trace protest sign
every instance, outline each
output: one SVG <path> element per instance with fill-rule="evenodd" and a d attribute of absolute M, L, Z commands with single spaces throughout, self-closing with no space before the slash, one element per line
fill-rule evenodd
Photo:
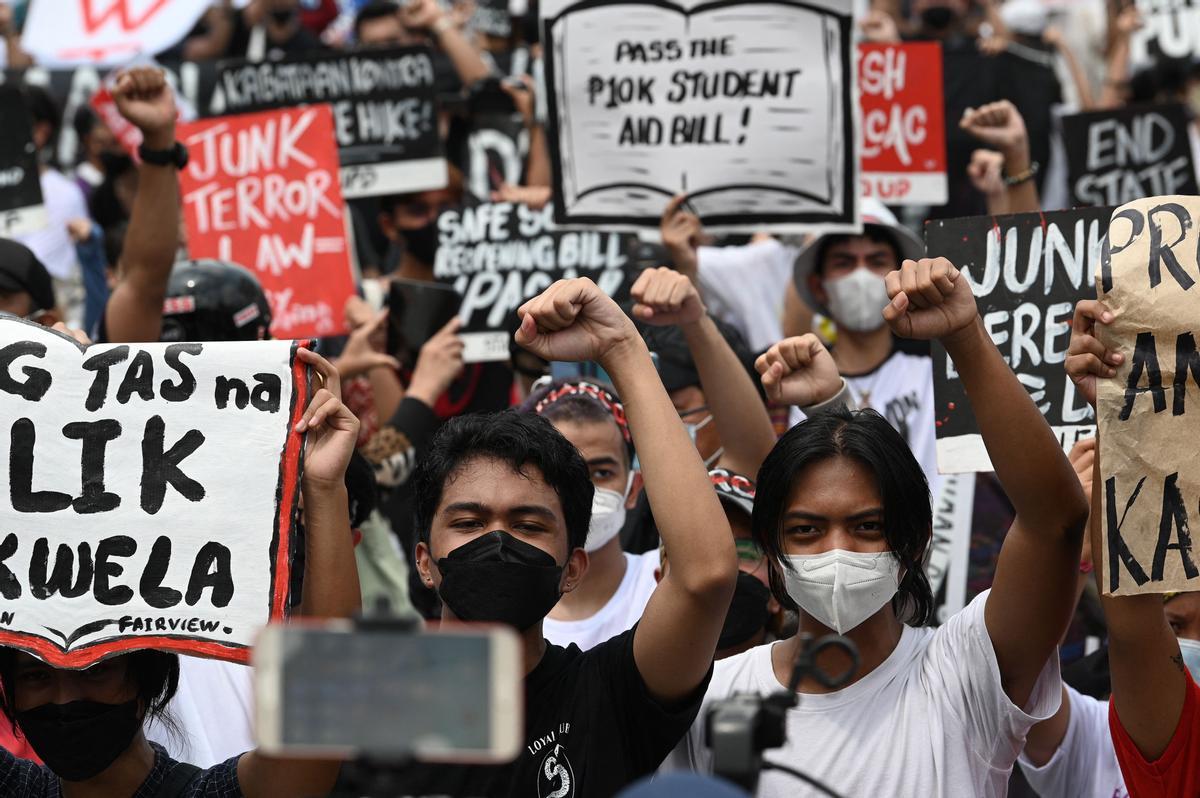
<path fill-rule="evenodd" d="M 943 118 L 942 61 L 940 44 L 936 42 L 899 44 L 860 44 L 858 66 L 861 112 L 862 196 L 876 198 L 890 205 L 942 205 L 947 201 L 946 148 Z"/>
<path fill-rule="evenodd" d="M 1151 59 L 1182 59 L 1191 56 L 1200 56 L 1200 3 L 1195 0 L 1135 0 L 1142 24 L 1132 35 L 1131 45 L 1133 62 L 1140 65 Z"/>
<path fill-rule="evenodd" d="M 1088 268 L 1098 260 L 1111 209 L 1086 208 L 1065 211 L 931 221 L 926 227 L 926 248 L 930 255 L 945 257 L 961 269 L 973 288 L 985 328 L 1066 449 L 1095 432 L 1093 412 L 1063 370 L 1075 301 L 1091 295 Z M 938 470 L 945 474 L 993 470 L 959 376 L 944 348 L 937 344 L 932 347 Z"/>
<path fill-rule="evenodd" d="M 1145 196 L 1198 192 L 1188 129 L 1188 119 L 1181 105 L 1158 106 L 1138 106 L 1066 116 L 1062 120 L 1072 202 L 1077 205 L 1116 206 Z"/>
<path fill-rule="evenodd" d="M 211 0 L 60 0 L 49 2 L 42 1 L 30 3 L 20 45 L 41 65 L 55 67 L 79 65 L 109 66 L 128 62 L 138 55 L 154 55 L 174 46 L 189 32 L 211 4 Z"/>
<path fill-rule="evenodd" d="M 471 116 L 471 127 L 464 141 L 465 155 L 460 162 L 465 164 L 465 182 L 467 190 L 479 200 L 486 201 L 491 198 L 492 192 L 500 188 L 502 184 L 521 185 L 524 167 L 529 148 L 529 136 L 523 119 L 519 114 L 484 113 Z"/>
<path fill-rule="evenodd" d="M 13 86 L 0 87 L 0 117 L 6 121 L 0 128 L 0 236 L 10 237 L 45 228 L 49 223 L 42 196 L 36 151 L 32 138 L 32 123 L 19 91 Z"/>
<path fill-rule="evenodd" d="M 929 551 L 925 566 L 935 603 L 935 622 L 941 625 L 966 606 L 967 578 L 969 564 L 975 489 L 975 474 L 953 474 L 943 478 L 938 496 L 933 501 L 933 521 Z"/>
<path fill-rule="evenodd" d="M 1200 472 L 1196 472 L 1194 441 L 1200 431 L 1200 358 L 1195 336 L 1200 327 L 1200 306 L 1195 299 L 1200 272 L 1196 254 L 1200 236 L 1200 196 L 1170 196 L 1139 199 L 1114 210 L 1096 276 L 1099 297 L 1116 317 L 1110 325 L 1097 325 L 1098 338 L 1106 348 L 1126 354 L 1113 379 L 1097 379 L 1097 414 L 1100 431 L 1103 544 L 1099 575 L 1105 594 L 1122 595 L 1196 590 L 1200 582 L 1190 530 L 1190 515 L 1200 503 Z"/>
<path fill-rule="evenodd" d="M 707 227 L 716 229 L 855 230 L 859 225 L 854 53 L 850 43 L 850 0 L 820 0 L 816 3 L 671 0 L 650 4 L 628 0 L 544 0 L 540 3 L 548 92 L 548 139 L 552 154 L 555 218 L 558 223 L 657 228 L 664 206 L 672 196 L 684 192 Z"/>
<path fill-rule="evenodd" d="M 242 264 L 256 274 L 272 306 L 272 335 L 278 338 L 321 337 L 346 333 L 343 310 L 346 301 L 354 292 L 333 132 L 333 117 L 328 104 L 205 120 L 179 125 L 178 138 L 188 147 L 190 160 L 180 178 L 189 252 L 193 258 L 215 258 Z"/>
<path fill-rule="evenodd" d="M 291 56 L 284 60 L 255 63 L 244 61 L 222 62 L 211 109 L 215 114 L 269 110 L 310 103 L 332 103 L 341 165 L 342 194 L 348 198 L 384 195 L 445 187 L 447 171 L 438 131 L 434 92 L 435 70 L 430 51 L 422 46 L 314 55 Z"/>
<path fill-rule="evenodd" d="M 435 279 L 454 286 L 463 298 L 460 313 L 463 320 L 464 362 L 507 360 L 518 307 L 560 279 L 589 276 L 604 292 L 620 301 L 626 298 L 636 276 L 629 267 L 629 254 L 637 239 L 632 236 L 596 230 L 568 230 L 554 227 L 550 206 L 538 211 L 515 203 L 490 203 L 443 212 L 438 220 L 439 243 L 434 270 Z"/>
<path fill-rule="evenodd" d="M 512 21 L 510 13 L 508 0 L 476 0 L 476 8 L 472 20 L 472 24 L 476 31 L 485 35 L 498 38 L 507 39 L 512 35 Z"/>
<path fill-rule="evenodd" d="M 287 607 L 303 437 L 293 431 L 307 403 L 306 367 L 295 356 L 296 342 L 138 344 L 80 346 L 74 339 L 20 319 L 0 318 L 0 398 L 8 430 L 0 439 L 0 457 L 8 466 L 9 489 L 0 494 L 0 514 L 10 528 L 0 531 L 0 644 L 30 651 L 55 666 L 81 668 L 117 652 L 151 647 L 246 662 L 258 630 Z"/>

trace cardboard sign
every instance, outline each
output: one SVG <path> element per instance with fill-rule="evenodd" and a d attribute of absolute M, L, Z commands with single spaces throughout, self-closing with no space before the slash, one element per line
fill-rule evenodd
<path fill-rule="evenodd" d="M 1098 337 L 1106 347 L 1126 354 L 1113 379 L 1098 379 L 1097 413 L 1100 426 L 1102 518 L 1105 541 L 1098 575 L 1105 594 L 1120 595 L 1196 590 L 1200 585 L 1200 571 L 1191 533 L 1200 499 L 1200 474 L 1195 469 L 1196 452 L 1192 443 L 1200 432 L 1200 357 L 1195 336 L 1200 329 L 1198 245 L 1200 241 L 1200 196 L 1147 197 L 1122 206 L 1113 213 L 1096 279 L 1099 296 L 1116 316 L 1111 325 L 1097 325 Z"/>
<path fill-rule="evenodd" d="M 1117 206 L 1150 195 L 1198 192 L 1188 129 L 1188 119 L 1181 105 L 1133 107 L 1067 116 L 1062 119 L 1065 146 L 1068 160 L 1068 179 L 1074 205 Z"/>
<path fill-rule="evenodd" d="M 1131 42 L 1133 63 L 1142 64 L 1148 60 L 1179 59 L 1200 55 L 1200 4 L 1195 0 L 1135 0 L 1143 24 L 1141 28 L 1133 33 Z"/>
<path fill-rule="evenodd" d="M 354 292 L 333 131 L 333 116 L 327 104 L 205 120 L 179 126 L 178 138 L 189 148 L 190 162 L 180 177 L 189 252 L 193 258 L 216 258 L 241 264 L 256 274 L 271 304 L 273 319 L 271 330 L 274 338 L 322 337 L 346 333 L 343 311 L 346 301 Z"/>
<path fill-rule="evenodd" d="M 1098 261 L 1111 209 L 1087 208 L 1064 211 L 932 221 L 926 225 L 926 247 L 931 256 L 943 256 L 962 269 L 976 296 L 979 312 L 988 333 L 1068 451 L 1078 439 L 1094 435 L 1094 414 L 1063 369 L 1070 338 L 1070 325 L 1076 301 L 1092 295 L 1088 269 Z M 936 343 L 932 346 L 938 470 L 946 474 L 993 470 L 963 386 L 944 348 Z"/>
<path fill-rule="evenodd" d="M 463 320 L 464 359 L 465 363 L 508 360 L 517 308 L 561 278 L 589 277 L 606 293 L 620 301 L 626 298 L 636 276 L 627 265 L 636 237 L 595 230 L 565 230 L 554 227 L 550 206 L 539 211 L 514 203 L 491 203 L 445 211 L 438 219 L 439 241 L 434 270 L 436 280 L 453 285 L 463 298 L 460 314 Z"/>
<path fill-rule="evenodd" d="M 942 61 L 940 43 L 930 42 L 902 44 L 859 44 L 858 81 L 860 91 L 862 175 L 860 183 L 864 197 L 875 197 L 890 205 L 942 205 L 947 201 L 946 152 L 942 88 Z"/>
<path fill-rule="evenodd" d="M 657 228 L 664 205 L 674 195 L 684 192 L 707 227 L 715 229 L 854 230 L 859 228 L 854 52 L 850 44 L 851 0 L 820 0 L 814 3 L 672 0 L 651 4 L 629 0 L 544 0 L 540 5 L 547 72 L 549 139 L 554 169 L 555 219 L 558 223 Z"/>
<path fill-rule="evenodd" d="M 341 165 L 342 194 L 348 198 L 393 194 L 445 187 L 448 177 L 438 132 L 434 90 L 435 70 L 430 51 L 424 46 L 289 57 L 285 60 L 254 63 L 243 61 L 221 62 L 213 113 L 234 113 L 282 108 L 309 103 L 332 103 Z"/>
<path fill-rule="evenodd" d="M 49 222 L 43 201 L 35 146 L 32 139 L 32 122 L 17 87 L 3 86 L 0 90 L 0 118 L 4 118 L 4 124 L 0 126 L 0 237 L 12 237 L 48 227 Z"/>
<path fill-rule="evenodd" d="M 81 65 L 111 66 L 126 63 L 141 54 L 152 55 L 168 49 L 183 39 L 211 4 L 211 0 L 55 0 L 51 2 L 42 1 L 30 3 L 21 41 L 22 47 L 33 56 L 39 65 L 50 67 Z"/>
<path fill-rule="evenodd" d="M 0 458 L 10 465 L 0 507 L 7 529 L 0 531 L 0 645 L 21 648 L 58 667 L 82 668 L 116 652 L 152 647 L 246 663 L 257 632 L 268 620 L 281 618 L 287 604 L 303 437 L 292 430 L 307 404 L 306 367 L 295 358 L 296 341 L 79 346 L 72 338 L 22 320 L 0 318 L 0 395 L 6 430 L 0 437 Z"/>

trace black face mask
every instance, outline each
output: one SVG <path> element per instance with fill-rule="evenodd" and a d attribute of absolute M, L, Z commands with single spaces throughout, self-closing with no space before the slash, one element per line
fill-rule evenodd
<path fill-rule="evenodd" d="M 110 704 L 81 700 L 63 704 L 47 704 L 16 713 L 17 724 L 33 749 L 49 769 L 63 780 L 74 782 L 86 781 L 107 769 L 129 746 L 142 723 L 138 710 L 139 701 L 134 700 L 120 704 Z"/>
<path fill-rule="evenodd" d="M 295 9 L 276 9 L 269 12 L 269 16 L 277 25 L 282 26 L 289 24 L 296 15 Z"/>
<path fill-rule="evenodd" d="M 523 632 L 545 617 L 561 597 L 560 583 L 563 567 L 558 565 L 553 557 L 540 549 L 517 539 L 505 531 L 492 531 L 458 548 L 437 562 L 442 578 L 438 595 L 459 620 L 503 623 Z"/>
<path fill-rule="evenodd" d="M 405 243 L 405 250 L 421 263 L 430 267 L 434 266 L 439 243 L 439 233 L 436 218 L 433 222 L 420 228 L 409 230 L 402 230 Z"/>
<path fill-rule="evenodd" d="M 957 20 L 957 15 L 952 8 L 945 6 L 932 6 L 924 9 L 920 15 L 923 25 L 927 28 L 934 31 L 943 31 L 949 28 Z"/>
<path fill-rule="evenodd" d="M 768 603 L 770 596 L 770 591 L 758 578 L 739 570 L 734 594 L 716 648 L 721 650 L 740 645 L 750 640 L 764 629 L 769 619 Z"/>

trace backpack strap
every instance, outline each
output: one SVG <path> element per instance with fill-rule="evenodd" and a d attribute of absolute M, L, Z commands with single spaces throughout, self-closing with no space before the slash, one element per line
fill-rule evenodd
<path fill-rule="evenodd" d="M 156 794 L 156 798 L 183 798 L 185 791 L 188 786 L 202 770 L 199 766 L 177 761 L 166 774 Z"/>

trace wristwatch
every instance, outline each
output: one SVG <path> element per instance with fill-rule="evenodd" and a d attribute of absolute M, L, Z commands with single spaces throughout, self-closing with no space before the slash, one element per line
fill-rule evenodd
<path fill-rule="evenodd" d="M 171 166 L 181 170 L 189 163 L 188 149 L 177 140 L 170 149 L 160 150 L 146 148 L 144 143 L 139 146 L 138 151 L 139 156 L 144 163 L 157 166 Z"/>

